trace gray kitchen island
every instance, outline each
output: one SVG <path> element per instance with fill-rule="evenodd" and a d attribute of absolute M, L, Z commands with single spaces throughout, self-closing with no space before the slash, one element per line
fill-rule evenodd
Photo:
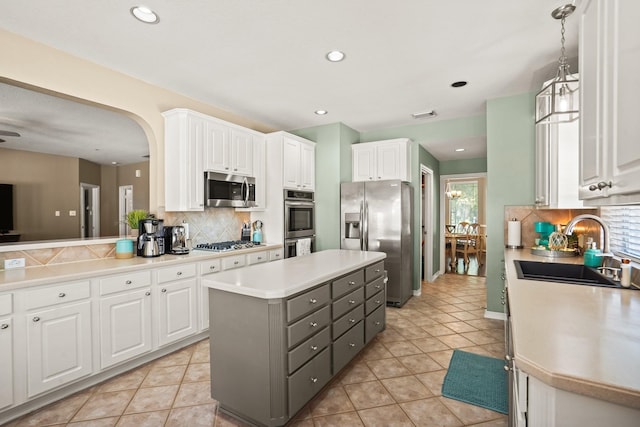
<path fill-rule="evenodd" d="M 203 285 L 209 287 L 211 378 L 211 396 L 219 402 L 221 410 L 254 425 L 283 426 L 385 327 L 385 290 L 384 253 L 341 250 L 327 250 L 299 257 L 219 273 L 203 281 Z"/>

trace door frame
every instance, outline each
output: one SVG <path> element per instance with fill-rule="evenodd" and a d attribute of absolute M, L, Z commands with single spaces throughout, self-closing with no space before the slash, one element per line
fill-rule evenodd
<path fill-rule="evenodd" d="M 425 229 L 421 229 L 422 238 L 426 244 L 421 245 L 421 260 L 424 264 L 424 275 L 421 271 L 421 281 L 432 282 L 436 277 L 433 272 L 433 247 L 434 217 L 433 213 L 434 199 L 434 171 L 421 163 L 420 168 L 420 182 L 421 186 L 424 176 L 424 187 L 422 187 L 421 202 L 421 222 L 420 227 L 424 223 Z"/>
<path fill-rule="evenodd" d="M 126 217 L 129 211 L 133 210 L 133 185 L 120 185 L 119 188 L 118 202 L 119 218 L 119 235 L 122 236 L 130 235 L 131 233 Z"/>
<path fill-rule="evenodd" d="M 81 182 L 80 185 L 80 234 L 81 238 L 90 237 L 100 237 L 100 186 Z M 89 202 L 93 212 L 91 225 L 93 234 L 85 236 L 84 233 L 84 227 L 87 204 L 87 200 L 85 198 L 85 190 L 89 190 L 90 194 L 90 198 Z"/>

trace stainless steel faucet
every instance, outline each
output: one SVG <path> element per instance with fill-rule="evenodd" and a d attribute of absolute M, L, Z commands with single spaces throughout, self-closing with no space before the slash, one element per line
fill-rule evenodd
<path fill-rule="evenodd" d="M 564 232 L 565 235 L 571 235 L 576 224 L 581 221 L 586 219 L 590 219 L 595 221 L 601 226 L 603 233 L 604 247 L 603 245 L 602 252 L 603 250 L 602 256 L 606 256 L 610 257 L 614 255 L 609 252 L 609 248 L 610 244 L 609 235 L 610 234 L 608 225 L 599 217 L 595 215 L 589 214 L 582 214 L 573 218 L 566 226 Z"/>

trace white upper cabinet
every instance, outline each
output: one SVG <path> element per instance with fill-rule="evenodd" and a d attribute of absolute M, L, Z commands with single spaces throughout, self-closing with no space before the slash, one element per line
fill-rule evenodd
<path fill-rule="evenodd" d="M 580 134 L 580 197 L 590 205 L 608 205 L 640 202 L 640 122 L 635 116 L 637 98 L 640 88 L 637 77 L 640 72 L 640 28 L 637 24 L 640 20 L 640 2 L 613 0 L 588 0 L 584 7 L 580 24 L 581 119 Z"/>
<path fill-rule="evenodd" d="M 368 181 L 398 179 L 404 181 L 410 181 L 410 140 L 405 138 L 381 141 L 362 143 L 352 145 L 352 179 L 354 182 L 359 181 Z"/>
<path fill-rule="evenodd" d="M 293 189 L 310 191 L 314 191 L 315 187 L 315 143 L 292 135 L 287 134 L 283 136 L 283 187 L 287 189 Z"/>
<path fill-rule="evenodd" d="M 236 175 L 253 176 L 253 143 L 254 135 L 250 132 L 239 129 L 230 128 L 229 125 L 212 120 L 206 120 L 206 134 L 204 146 L 204 170 Z"/>

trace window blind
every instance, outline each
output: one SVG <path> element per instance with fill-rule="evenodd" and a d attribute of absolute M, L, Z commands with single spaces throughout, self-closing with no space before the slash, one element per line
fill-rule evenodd
<path fill-rule="evenodd" d="M 622 257 L 632 258 L 636 261 L 640 262 L 640 206 L 617 206 L 613 207 L 602 207 L 600 210 L 601 217 L 610 226 L 610 250 L 615 254 Z"/>

